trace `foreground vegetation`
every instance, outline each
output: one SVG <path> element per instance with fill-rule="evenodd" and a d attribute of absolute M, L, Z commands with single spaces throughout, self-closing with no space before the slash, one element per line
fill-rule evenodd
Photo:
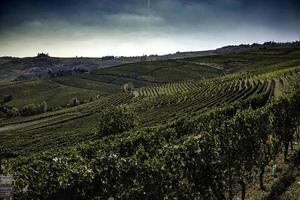
<path fill-rule="evenodd" d="M 277 159 L 283 152 L 283 160 L 288 161 L 288 149 L 299 138 L 300 112 L 300 69 L 297 58 L 300 51 L 296 49 L 276 49 L 253 51 L 236 54 L 179 60 L 167 62 L 173 70 L 169 75 L 161 73 L 152 80 L 142 74 L 149 74 L 148 69 L 161 70 L 165 67 L 157 67 L 160 63 L 145 63 L 139 67 L 135 67 L 131 64 L 97 71 L 84 76 L 104 76 L 125 77 L 149 83 L 138 85 L 136 89 L 124 90 L 80 105 L 38 115 L 26 117 L 20 116 L 2 120 L 0 130 L 0 141 L 2 157 L 6 159 L 2 167 L 4 172 L 14 174 L 15 180 L 15 199 L 107 199 L 111 198 L 122 199 L 232 199 L 238 193 L 244 199 L 248 185 L 257 182 L 263 191 L 265 187 L 265 172 L 271 161 Z M 185 63 L 189 72 L 193 67 L 200 71 L 198 78 L 182 75 L 181 79 L 177 79 L 176 71 L 181 71 L 174 63 Z M 209 78 L 202 76 L 208 71 L 201 69 L 205 66 L 218 72 Z M 257 63 L 262 64 L 258 69 Z"/>

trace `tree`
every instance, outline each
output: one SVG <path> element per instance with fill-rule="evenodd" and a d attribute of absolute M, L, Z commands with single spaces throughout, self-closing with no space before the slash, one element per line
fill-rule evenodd
<path fill-rule="evenodd" d="M 80 105 L 80 102 L 77 97 L 75 97 L 71 99 L 69 105 L 72 107 Z"/>
<path fill-rule="evenodd" d="M 43 101 L 40 105 L 40 112 L 42 112 L 40 113 L 47 112 L 48 108 L 47 102 L 45 101 Z"/>
<path fill-rule="evenodd" d="M 15 117 L 19 115 L 20 114 L 18 108 L 12 107 L 14 108 L 8 109 L 7 114 L 9 117 Z"/>
<path fill-rule="evenodd" d="M 99 118 L 99 125 L 98 123 L 99 131 L 99 135 L 104 136 L 119 134 L 123 132 L 128 131 L 132 129 L 138 125 L 138 120 L 135 113 L 129 108 L 124 106 L 120 107 L 112 107 L 107 109 L 102 112 Z"/>
<path fill-rule="evenodd" d="M 28 116 L 33 115 L 37 113 L 37 106 L 34 104 L 30 104 L 25 106 L 21 109 L 21 114 L 24 116 Z"/>
<path fill-rule="evenodd" d="M 133 83 L 126 83 L 122 85 L 121 88 L 122 91 L 125 92 L 133 91 L 134 87 Z"/>

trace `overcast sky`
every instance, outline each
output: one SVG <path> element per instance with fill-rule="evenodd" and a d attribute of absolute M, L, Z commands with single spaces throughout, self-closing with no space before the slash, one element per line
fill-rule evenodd
<path fill-rule="evenodd" d="M 300 35 L 300 0 L 0 0 L 0 56 L 33 56 L 40 52 L 47 52 L 52 56 L 83 56 L 98 57 L 107 55 L 128 56 L 133 55 L 173 53 L 177 51 L 191 51 L 212 49 L 231 44 L 249 43 L 271 41 L 291 41 L 298 40 Z"/>

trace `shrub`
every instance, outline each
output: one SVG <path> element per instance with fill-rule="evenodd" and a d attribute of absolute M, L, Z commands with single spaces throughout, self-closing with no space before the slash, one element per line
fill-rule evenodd
<path fill-rule="evenodd" d="M 47 102 L 43 101 L 40 105 L 39 108 L 40 106 L 40 111 L 41 113 L 46 112 L 47 112 L 48 108 Z"/>
<path fill-rule="evenodd" d="M 7 113 L 8 117 L 15 117 L 19 115 L 20 114 L 18 108 L 12 107 L 14 108 L 8 109 Z"/>
<path fill-rule="evenodd" d="M 134 90 L 134 86 L 133 83 L 127 83 L 121 86 L 121 88 L 122 92 L 126 92 L 133 91 Z"/>
<path fill-rule="evenodd" d="M 138 120 L 135 113 L 130 109 L 130 108 L 122 106 L 124 107 L 112 107 L 107 109 L 102 112 L 99 118 L 99 122 L 98 127 L 99 125 L 99 135 L 104 136 L 112 135 L 115 134 L 119 134 L 123 132 L 128 131 L 133 128 L 137 126 L 138 122 Z"/>
<path fill-rule="evenodd" d="M 38 114 L 43 113 L 48 111 L 48 107 L 46 102 L 44 100 L 42 103 L 35 105 L 37 104 L 30 104 L 25 106 L 21 109 L 20 114 L 24 116 L 28 116 Z"/>
<path fill-rule="evenodd" d="M 25 106 L 21 109 L 21 114 L 24 116 L 28 116 L 36 114 L 38 109 L 37 110 L 37 106 L 34 104 L 30 104 Z"/>
<path fill-rule="evenodd" d="M 69 103 L 69 106 L 72 107 L 80 105 L 80 102 L 77 97 L 75 97 L 71 99 Z"/>

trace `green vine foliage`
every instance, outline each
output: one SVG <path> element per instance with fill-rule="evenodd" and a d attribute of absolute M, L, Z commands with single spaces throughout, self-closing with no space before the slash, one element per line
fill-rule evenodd
<path fill-rule="evenodd" d="M 101 134 L 108 136 L 98 141 L 81 144 L 58 151 L 49 151 L 25 157 L 20 157 L 5 162 L 5 171 L 14 175 L 15 180 L 14 187 L 14 199 L 156 199 L 231 199 L 233 193 L 237 192 L 240 184 L 242 186 L 256 179 L 258 175 L 263 178 L 265 168 L 271 160 L 276 157 L 284 144 L 294 140 L 293 135 L 295 128 L 299 126 L 299 103 L 300 91 L 299 86 L 296 82 L 282 98 L 268 100 L 263 106 L 259 106 L 265 96 L 259 96 L 221 108 L 216 109 L 208 113 L 194 117 L 185 116 L 168 124 L 144 128 L 134 128 L 134 121 L 124 121 L 132 118 L 132 113 L 122 108 L 115 108 L 103 115 Z M 120 120 L 114 130 L 104 126 L 114 120 Z"/>

